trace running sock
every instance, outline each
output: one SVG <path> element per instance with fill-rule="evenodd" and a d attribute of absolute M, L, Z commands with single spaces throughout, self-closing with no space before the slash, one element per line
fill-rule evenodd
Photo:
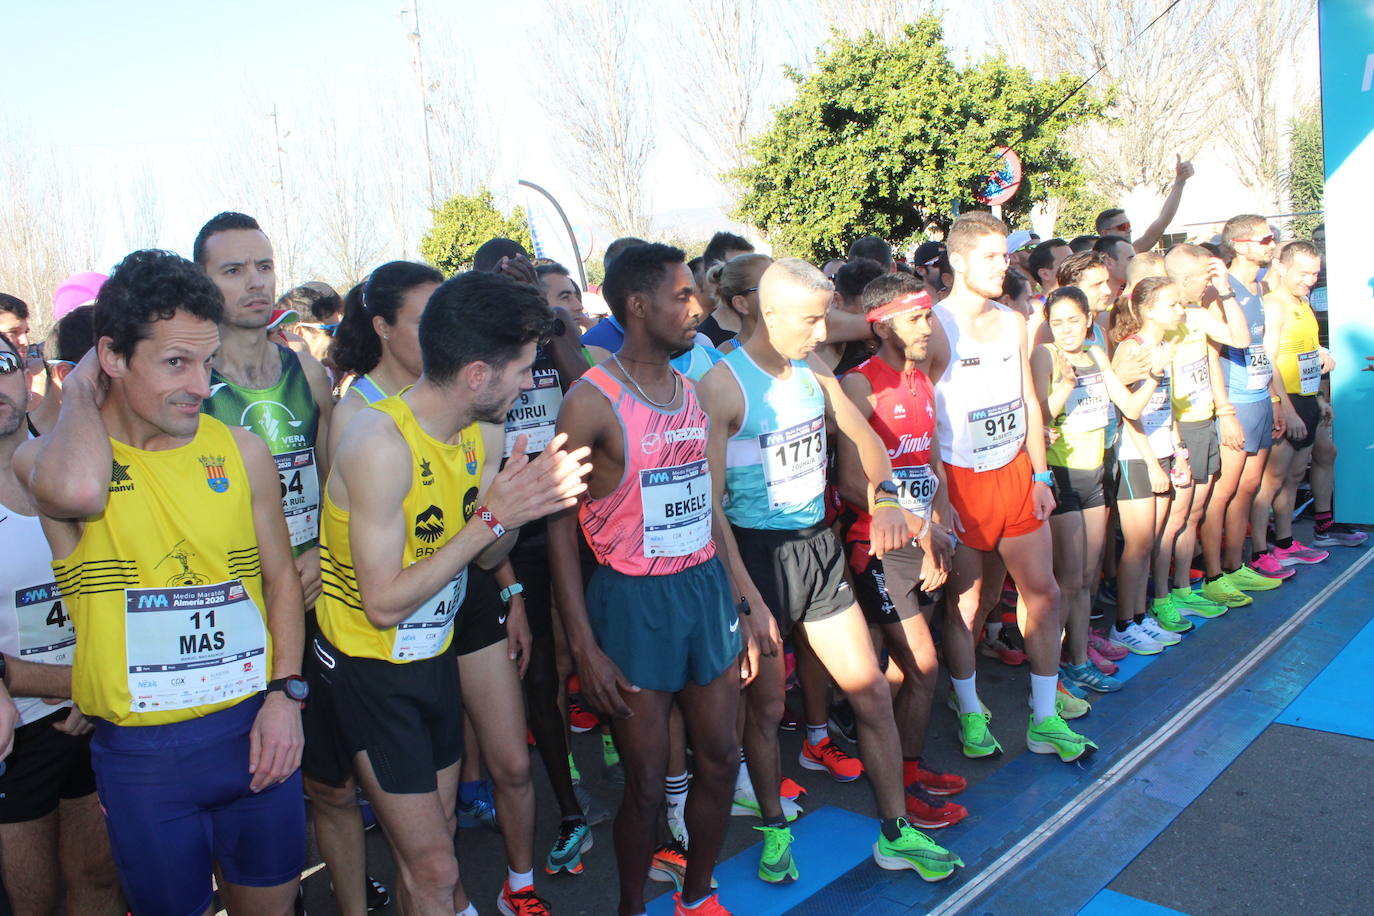
<path fill-rule="evenodd" d="M 456 913 L 456 916 L 479 916 L 478 910 L 476 909 L 475 905 L 470 902 L 468 906 L 463 910 Z"/>
<path fill-rule="evenodd" d="M 786 828 L 787 826 L 785 815 L 780 815 L 775 818 L 767 818 L 763 819 L 763 826 L 773 828 Z"/>
<path fill-rule="evenodd" d="M 1334 513 L 1331 511 L 1319 511 L 1315 513 L 1315 527 L 1317 531 L 1324 531 L 1332 525 L 1334 518 Z"/>
<path fill-rule="evenodd" d="M 1219 581 L 1224 573 L 1214 576 L 1204 576 L 1204 582 L 1209 583 Z"/>
<path fill-rule="evenodd" d="M 890 818 L 881 820 L 880 829 L 884 837 L 890 842 L 894 842 L 899 839 L 901 835 L 899 819 L 895 818 Z"/>
<path fill-rule="evenodd" d="M 508 868 L 508 883 L 512 892 L 518 892 L 524 890 L 533 886 L 533 870 L 522 873 L 517 873 Z"/>
<path fill-rule="evenodd" d="M 481 793 L 483 785 L 481 779 L 476 781 L 462 782 L 459 788 L 461 805 L 471 805 L 477 800 Z"/>
<path fill-rule="evenodd" d="M 996 642 L 1004 624 L 999 620 L 994 621 L 990 619 L 985 623 L 985 637 L 987 642 Z"/>
<path fill-rule="evenodd" d="M 665 781 L 665 792 L 667 804 L 679 806 L 685 804 L 689 785 L 689 777 L 685 770 L 679 776 L 669 776 Z"/>
<path fill-rule="evenodd" d="M 808 722 L 806 726 L 807 732 L 807 742 L 814 747 L 820 744 L 828 738 L 828 725 L 824 723 L 820 725 L 813 725 Z"/>
<path fill-rule="evenodd" d="M 1137 624 L 1143 623 L 1146 615 L 1142 612 L 1133 616 L 1133 622 Z"/>
<path fill-rule="evenodd" d="M 568 816 L 565 816 L 560 819 L 561 824 L 573 826 L 584 825 L 586 820 L 584 815 L 572 815 Z"/>
<path fill-rule="evenodd" d="M 1238 571 L 1240 567 L 1237 566 L 1229 568 L 1223 567 L 1224 573 L 1229 575 L 1230 574 Z"/>
<path fill-rule="evenodd" d="M 1275 538 L 1273 544 L 1274 547 L 1285 550 L 1291 548 L 1294 539 L 1290 536 L 1283 538 Z"/>
<path fill-rule="evenodd" d="M 950 681 L 956 696 L 961 714 L 965 714 L 981 712 L 981 707 L 976 688 L 976 674 L 964 679 L 955 678 L 951 676 Z"/>
<path fill-rule="evenodd" d="M 1124 632 L 1134 620 L 1123 621 L 1118 619 L 1115 623 L 1115 631 L 1119 633 Z"/>
<path fill-rule="evenodd" d="M 1055 713 L 1056 694 L 1058 685 L 1058 675 L 1038 675 L 1030 674 L 1032 710 L 1034 719 L 1037 724 Z"/>

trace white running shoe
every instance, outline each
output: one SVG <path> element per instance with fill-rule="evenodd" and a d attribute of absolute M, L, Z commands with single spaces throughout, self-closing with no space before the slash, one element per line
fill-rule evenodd
<path fill-rule="evenodd" d="M 1113 644 L 1127 649 L 1132 653 L 1142 655 L 1153 655 L 1161 653 L 1164 647 L 1161 643 L 1154 639 L 1138 624 L 1132 621 L 1123 632 L 1113 627 L 1108 640 Z"/>
<path fill-rule="evenodd" d="M 737 781 L 730 814 L 734 816 L 747 816 L 762 817 L 761 810 L 751 783 L 743 781 Z M 782 813 L 787 822 L 795 821 L 802 812 L 800 805 L 796 802 L 783 796 L 779 796 Z"/>
<path fill-rule="evenodd" d="M 1178 644 L 1181 640 L 1181 635 L 1164 629 L 1153 616 L 1147 614 L 1143 622 L 1136 625 L 1152 639 L 1163 647 L 1167 647 Z"/>

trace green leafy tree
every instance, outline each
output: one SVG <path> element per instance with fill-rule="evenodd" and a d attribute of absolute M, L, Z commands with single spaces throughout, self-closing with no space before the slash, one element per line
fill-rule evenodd
<path fill-rule="evenodd" d="M 1002 207 L 1010 225 L 1027 224 L 1031 204 L 1050 197 L 1071 198 L 1080 192 L 1085 180 L 1062 135 L 1068 128 L 1102 115 L 1102 98 L 1081 91 L 1051 115 L 1052 108 L 1078 84 L 1075 78 L 1039 79 L 999 57 L 961 68 L 951 62 L 938 16 L 928 15 L 905 27 L 898 39 L 888 41 L 872 32 L 853 39 L 834 33 L 811 74 L 787 73 L 798 84 L 795 100 L 777 111 L 772 124 L 753 144 L 754 163 L 731 174 L 745 190 L 735 215 L 767 231 L 776 249 L 817 260 L 842 253 L 853 238 L 871 233 L 897 242 L 915 237 L 928 217 L 947 216 L 955 199 L 963 210 L 986 207 L 975 200 L 994 164 L 993 149 L 1012 145 L 1022 162 L 1025 175 L 1016 195 Z"/>
<path fill-rule="evenodd" d="M 473 255 L 479 246 L 492 238 L 503 237 L 517 241 L 529 251 L 532 245 L 527 218 L 523 208 L 517 207 L 508 218 L 497 209 L 491 190 L 484 188 L 473 195 L 456 194 L 444 202 L 433 214 L 432 226 L 421 239 L 420 250 L 425 259 L 446 274 L 452 274 L 470 267 Z"/>
<path fill-rule="evenodd" d="M 1311 215 L 1295 217 L 1291 227 L 1291 238 L 1310 238 L 1315 227 L 1323 221 L 1324 159 L 1323 135 L 1319 109 L 1314 105 L 1292 121 L 1290 127 L 1289 161 L 1283 177 L 1293 212 L 1319 211 Z"/>

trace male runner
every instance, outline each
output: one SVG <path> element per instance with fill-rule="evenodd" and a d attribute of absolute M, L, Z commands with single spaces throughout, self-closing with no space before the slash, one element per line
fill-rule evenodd
<path fill-rule="evenodd" d="M 241 213 L 224 212 L 207 221 L 196 237 L 192 255 L 223 294 L 225 306 L 209 396 L 202 405 L 205 412 L 229 425 L 250 430 L 267 444 L 277 465 L 282 507 L 287 521 L 293 557 L 301 577 L 307 609 L 315 603 L 320 591 L 319 528 L 320 484 L 327 476 L 328 417 L 333 403 L 330 381 L 324 369 L 313 357 L 270 342 L 266 332 L 275 299 L 275 263 L 271 244 L 254 219 Z"/>
<path fill-rule="evenodd" d="M 62 899 L 67 913 L 121 915 L 128 910 L 121 896 L 90 761 L 90 724 L 71 703 L 38 698 L 70 697 L 75 631 L 53 580 L 52 559 L 34 504 L 12 468 L 13 452 L 30 437 L 24 423 L 27 392 L 24 359 L 12 340 L 0 334 L 0 553 L 6 558 L 0 569 L 0 676 L 15 702 L 1 701 L 19 712 L 13 747 L 0 778 L 0 873 L 13 911 L 23 916 L 56 912 Z"/>
<path fill-rule="evenodd" d="M 1262 301 L 1264 287 L 1257 277 L 1259 270 L 1270 263 L 1276 242 L 1263 216 L 1245 214 L 1230 218 L 1222 230 L 1222 245 L 1234 254 L 1230 265 L 1229 288 L 1220 300 L 1236 299 L 1250 332 L 1243 346 L 1222 345 L 1218 353 L 1226 390 L 1217 403 L 1218 428 L 1221 445 L 1221 469 L 1202 519 L 1201 532 L 1205 569 L 1203 598 L 1237 607 L 1236 592 L 1271 590 L 1280 586 L 1282 579 L 1260 573 L 1243 562 L 1243 552 L 1253 501 L 1260 487 L 1274 434 L 1284 434 L 1283 417 L 1274 415 L 1275 387 L 1273 361 L 1278 352 L 1277 322 L 1269 318 L 1279 305 Z M 1215 316 L 1222 317 L 1220 301 L 1209 306 Z M 1283 570 L 1284 579 L 1293 571 Z"/>
<path fill-rule="evenodd" d="M 121 261 L 99 293 L 93 315 L 97 345 L 66 378 L 60 418 L 53 432 L 19 447 L 14 469 L 34 497 L 53 556 L 57 587 L 79 635 L 72 675 L 74 701 L 97 722 L 91 750 L 114 855 L 131 910 L 144 915 L 210 913 L 213 875 L 229 913 L 285 915 L 291 912 L 305 855 L 305 818 L 298 767 L 302 747 L 300 705 L 306 694 L 300 671 L 303 614 L 300 581 L 292 565 L 274 463 L 260 439 L 201 414 L 224 311 L 222 295 L 194 264 L 165 251 L 138 251 Z"/>
<path fill-rule="evenodd" d="M 939 323 L 930 343 L 929 376 L 934 380 L 939 448 L 949 486 L 935 495 L 935 520 L 952 526 L 960 538 L 947 591 L 943 648 L 958 706 L 964 755 L 973 758 L 997 755 L 1002 748 L 987 728 L 990 717 L 977 697 L 974 640 L 981 626 L 980 599 L 985 568 L 999 555 L 1019 589 L 1018 620 L 1031 666 L 1031 711 L 1026 744 L 1035 753 L 1054 753 L 1067 763 L 1095 750 L 1095 743 L 1070 729 L 1056 710 L 1060 648 L 1059 591 L 1052 572 L 1050 530 L 1045 523 L 1054 506 L 1051 475 L 1046 465 L 1041 413 L 1029 367 L 1024 318 L 992 300 L 999 295 L 1007 265 L 1004 223 L 987 213 L 977 211 L 959 218 L 949 232 L 948 244 L 955 280 L 949 297 L 934 308 Z"/>
<path fill-rule="evenodd" d="M 855 518 L 846 533 L 846 549 L 858 601 L 870 626 L 878 628 L 890 656 L 889 680 L 899 671 L 900 682 L 893 704 L 902 745 L 907 818 L 918 827 L 937 828 L 959 822 L 968 813 L 962 806 L 938 798 L 960 792 L 968 785 L 962 777 L 930 771 L 921 760 L 939 664 L 928 621 L 934 605 L 929 595 L 944 582 L 953 544 L 946 529 L 930 521 L 930 506 L 945 474 L 938 455 L 931 383 L 916 365 L 926 358 L 931 329 L 931 300 L 920 281 L 901 273 L 890 273 L 868 284 L 862 301 L 881 342 L 878 352 L 842 379 L 842 388 L 884 443 L 890 457 L 902 507 L 928 522 L 919 541 L 885 553 L 881 561 L 870 553 L 867 483 L 857 449 L 850 440 L 841 437 L 838 450 L 838 486 Z"/>
<path fill-rule="evenodd" d="M 691 846 L 676 912 L 719 916 L 728 913 L 711 892 L 711 873 L 724 836 L 736 763 L 735 713 L 741 680 L 753 676 L 752 656 L 740 668 L 741 636 L 730 580 L 717 556 L 713 528 L 719 526 L 706 459 L 707 420 L 690 380 L 670 368 L 670 356 L 693 338 L 704 312 L 681 250 L 655 243 L 629 249 L 612 263 L 603 290 L 626 335 L 624 345 L 608 362 L 589 370 L 569 392 L 557 424 L 570 446 L 590 446 L 594 470 L 577 519 L 597 561 L 584 597 L 578 534 L 571 512 L 553 518 L 548 529 L 557 599 L 585 698 L 609 715 L 625 768 L 626 788 L 614 828 L 622 916 L 644 913 L 644 891 L 668 769 L 669 713 L 676 698 L 694 750 L 694 777 L 685 812 Z"/>
<path fill-rule="evenodd" d="M 319 608 L 320 634 L 314 639 L 312 677 L 327 683 L 332 709 L 311 709 L 311 741 L 328 741 L 352 759 L 355 774 L 376 811 L 397 861 L 402 906 L 413 914 L 476 914 L 459 880 L 453 841 L 459 760 L 462 754 L 462 710 L 452 644 L 454 618 L 465 597 L 469 562 L 499 562 L 515 539 L 505 531 L 570 504 L 582 488 L 582 452 L 569 456 L 556 438 L 536 462 L 525 461 L 523 435 L 500 474 L 486 457 L 500 453 L 503 439 L 500 425 L 520 391 L 529 389 L 536 341 L 548 331 L 549 315 L 537 290 L 504 277 L 472 272 L 451 279 L 434 291 L 420 321 L 423 373 L 412 389 L 368 406 L 349 423 L 325 495 L 322 530 L 324 589 Z M 531 887 L 515 888 L 506 880 L 497 907 L 506 916 L 548 912 Z"/>
<path fill-rule="evenodd" d="M 834 286 L 813 266 L 796 258 L 774 262 L 762 275 L 759 293 L 759 323 L 747 342 L 732 352 L 703 381 L 700 394 L 711 418 L 709 451 L 713 485 L 731 526 L 718 534 L 762 657 L 759 675 L 748 689 L 744 745 L 765 834 L 758 875 L 773 884 L 797 879 L 798 872 L 778 794 L 781 777 L 777 732 L 785 704 L 781 638 L 805 639 L 837 685 L 845 692 L 856 715 L 861 758 L 875 792 L 881 825 L 872 853 L 883 869 L 913 868 L 926 881 L 947 879 L 962 862 L 907 822 L 902 782 L 901 745 L 892 710 L 892 698 L 859 609 L 845 580 L 842 547 L 824 520 L 826 425 L 830 420 L 856 444 L 869 488 L 870 542 L 878 558 L 922 532 L 924 525 L 900 508 L 890 460 L 881 441 L 813 352 L 823 339 Z M 819 769 L 822 748 L 808 742 L 802 749 L 803 765 Z"/>
<path fill-rule="evenodd" d="M 1117 208 L 1102 211 L 1096 218 L 1095 229 L 1099 236 L 1118 236 L 1130 242 L 1138 253 L 1148 251 L 1157 244 L 1176 215 L 1186 183 L 1196 173 L 1192 164 L 1176 154 L 1175 180 L 1154 222 L 1147 227 L 1140 237 L 1133 240 L 1132 226 L 1124 210 Z"/>

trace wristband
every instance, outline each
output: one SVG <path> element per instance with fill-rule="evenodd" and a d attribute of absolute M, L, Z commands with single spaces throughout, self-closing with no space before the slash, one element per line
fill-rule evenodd
<path fill-rule="evenodd" d="M 1280 403 L 1281 399 L 1276 395 L 1271 395 L 1270 399 L 1272 403 L 1276 405 Z"/>
<path fill-rule="evenodd" d="M 1228 291 L 1222 294 L 1219 294 L 1218 299 L 1224 301 L 1230 299 L 1235 299 L 1236 297 L 1235 293 L 1229 289 Z"/>
<path fill-rule="evenodd" d="M 477 517 L 489 527 L 497 539 L 503 536 L 506 532 L 505 528 L 489 509 L 485 506 L 479 506 L 475 513 Z"/>
<path fill-rule="evenodd" d="M 1053 487 L 1054 480 L 1053 473 L 1048 471 L 1032 473 L 1032 481 L 1045 484 L 1046 486 Z"/>
<path fill-rule="evenodd" d="M 503 602 L 508 605 L 514 596 L 522 594 L 524 590 L 522 583 L 517 582 L 512 585 L 501 589 L 500 593 L 500 597 Z"/>
<path fill-rule="evenodd" d="M 901 508 L 900 501 L 887 497 L 882 497 L 874 501 L 874 507 L 875 511 L 881 508 Z"/>

